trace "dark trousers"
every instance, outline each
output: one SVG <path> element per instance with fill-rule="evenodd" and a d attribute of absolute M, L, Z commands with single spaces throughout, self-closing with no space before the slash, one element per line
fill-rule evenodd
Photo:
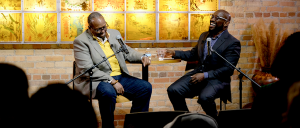
<path fill-rule="evenodd" d="M 205 80 L 199 83 L 195 84 L 188 83 L 190 82 L 191 77 L 194 73 L 190 72 L 179 79 L 169 86 L 167 90 L 169 98 L 173 106 L 175 111 L 189 111 L 187 106 L 186 103 L 185 98 L 191 98 L 195 96 L 199 96 L 198 101 L 196 101 L 200 104 L 207 115 L 211 116 L 216 119 L 217 115 L 216 105 L 214 100 L 218 97 L 218 92 L 220 92 L 219 90 L 215 89 L 214 89 L 213 85 L 212 85 Z"/>
<path fill-rule="evenodd" d="M 119 81 L 120 84 L 123 85 L 124 90 L 124 96 L 130 100 L 132 100 L 132 104 L 131 113 L 136 112 L 145 112 L 149 110 L 149 103 L 152 91 L 152 86 L 149 82 L 124 74 L 117 76 L 113 76 L 114 79 Z M 102 128 L 114 128 L 114 113 L 116 101 L 117 94 L 115 90 L 111 84 L 104 82 L 100 82 L 100 83 L 97 88 L 96 93 L 96 97 L 99 101 L 99 106 L 102 122 Z"/>

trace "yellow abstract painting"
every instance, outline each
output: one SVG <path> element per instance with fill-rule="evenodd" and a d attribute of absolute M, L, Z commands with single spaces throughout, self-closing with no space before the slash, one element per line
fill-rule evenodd
<path fill-rule="evenodd" d="M 24 10 L 27 11 L 56 11 L 56 0 L 24 0 Z"/>
<path fill-rule="evenodd" d="M 190 11 L 217 11 L 218 9 L 218 0 L 190 0 Z"/>
<path fill-rule="evenodd" d="M 188 0 L 159 0 L 159 11 L 188 11 Z"/>
<path fill-rule="evenodd" d="M 86 30 L 87 30 L 89 25 L 88 24 L 87 20 L 90 13 L 61 13 L 61 41 L 74 41 L 75 38 Z"/>
<path fill-rule="evenodd" d="M 156 30 L 155 13 L 134 13 L 136 14 L 131 13 L 127 13 L 126 16 L 126 39 L 129 40 L 156 40 Z"/>
<path fill-rule="evenodd" d="M 125 18 L 123 13 L 102 13 L 102 14 L 105 19 L 105 20 L 109 26 L 108 29 L 114 29 L 118 30 L 121 34 L 121 35 L 123 38 L 124 40 L 125 34 Z"/>
<path fill-rule="evenodd" d="M 0 0 L 0 10 L 21 10 L 21 0 Z"/>
<path fill-rule="evenodd" d="M 61 0 L 61 11 L 92 11 L 92 0 Z"/>
<path fill-rule="evenodd" d="M 155 0 L 126 0 L 126 11 L 155 11 Z"/>
<path fill-rule="evenodd" d="M 124 0 L 94 0 L 94 10 L 97 11 L 124 11 L 125 7 Z"/>
<path fill-rule="evenodd" d="M 190 40 L 198 40 L 199 36 L 204 32 L 208 31 L 209 30 L 210 20 L 210 14 L 206 13 L 207 14 L 191 14 L 190 23 Z"/>
<path fill-rule="evenodd" d="M 1 13 L 0 18 L 0 42 L 5 42 L 14 41 L 21 42 L 22 40 L 22 14 L 20 13 Z"/>
<path fill-rule="evenodd" d="M 188 40 L 188 14 L 186 13 L 160 13 L 159 16 L 159 39 L 162 40 Z"/>
<path fill-rule="evenodd" d="M 25 37 L 25 41 L 32 42 L 37 42 L 35 41 L 42 42 L 53 41 L 57 41 L 57 13 L 25 13 L 24 15 L 24 19 Z"/>

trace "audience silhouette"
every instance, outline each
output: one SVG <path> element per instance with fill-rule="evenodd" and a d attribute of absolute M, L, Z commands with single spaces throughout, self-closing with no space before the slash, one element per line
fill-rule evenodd
<path fill-rule="evenodd" d="M 1 71 L 0 78 L 1 82 L 0 103 L 1 101 L 0 110 L 0 127 L 11 128 L 17 128 L 24 127 L 27 121 L 25 120 L 27 115 L 28 105 L 29 100 L 28 91 L 28 82 L 27 77 L 23 70 L 20 68 L 11 64 L 1 63 L 0 64 Z"/>
<path fill-rule="evenodd" d="M 296 118 L 299 116 L 300 112 L 299 110 L 300 106 L 300 81 L 296 82 L 295 82 L 290 88 L 288 92 L 287 99 L 287 109 L 285 113 L 283 115 L 283 122 L 285 127 L 288 128 L 299 128 L 300 126 L 299 121 L 298 123 L 299 119 L 300 118 Z"/>
<path fill-rule="evenodd" d="M 30 105 L 31 112 L 31 116 L 30 123 L 31 127 L 38 128 L 68 128 L 66 127 L 73 128 L 97 128 L 98 126 L 97 119 L 94 110 L 87 97 L 83 95 L 79 92 L 71 89 L 65 84 L 51 84 L 43 88 L 42 88 L 33 95 L 30 100 L 31 106 Z"/>

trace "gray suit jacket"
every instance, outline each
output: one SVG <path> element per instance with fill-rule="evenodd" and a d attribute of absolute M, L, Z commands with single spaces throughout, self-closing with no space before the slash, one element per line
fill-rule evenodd
<path fill-rule="evenodd" d="M 106 56 L 97 41 L 92 36 L 89 30 L 87 30 L 81 34 L 75 39 L 73 43 L 74 49 L 74 55 L 76 63 L 76 76 L 77 76 L 85 71 L 94 65 L 106 58 Z M 93 80 L 92 85 L 92 97 L 93 99 L 96 95 L 96 89 L 99 83 L 102 82 L 107 82 L 112 79 L 114 79 L 109 75 L 112 71 L 111 66 L 108 60 L 107 60 L 93 69 L 93 77 L 97 78 Z M 143 54 L 138 52 L 127 46 L 127 48 L 129 52 L 129 54 L 124 54 L 126 53 L 121 52 L 115 55 L 119 63 L 122 73 L 125 73 L 129 75 L 128 69 L 127 69 L 125 61 L 126 60 L 130 62 L 141 62 L 141 57 Z M 77 90 L 78 90 L 88 97 L 90 96 L 89 81 L 90 83 L 89 74 L 87 73 L 82 76 L 74 81 L 76 91 Z M 121 35 L 119 31 L 112 29 L 108 29 L 107 31 L 110 35 L 108 40 L 109 42 L 112 46 L 112 50 L 116 53 L 117 50 L 121 47 L 116 38 L 117 35 Z"/>

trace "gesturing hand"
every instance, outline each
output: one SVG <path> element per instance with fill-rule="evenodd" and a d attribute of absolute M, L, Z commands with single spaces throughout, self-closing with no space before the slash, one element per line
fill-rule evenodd
<path fill-rule="evenodd" d="M 113 85 L 114 89 L 116 90 L 117 94 L 119 94 L 123 95 L 124 91 L 124 89 L 122 85 L 118 82 L 117 83 Z"/>
<path fill-rule="evenodd" d="M 173 50 L 168 50 L 168 48 L 165 52 L 165 57 L 171 57 L 175 55 L 175 51 Z"/>
<path fill-rule="evenodd" d="M 192 75 L 194 76 L 190 76 L 192 77 L 190 81 L 190 83 L 195 84 L 204 80 L 204 73 L 198 73 L 196 74 Z"/>

